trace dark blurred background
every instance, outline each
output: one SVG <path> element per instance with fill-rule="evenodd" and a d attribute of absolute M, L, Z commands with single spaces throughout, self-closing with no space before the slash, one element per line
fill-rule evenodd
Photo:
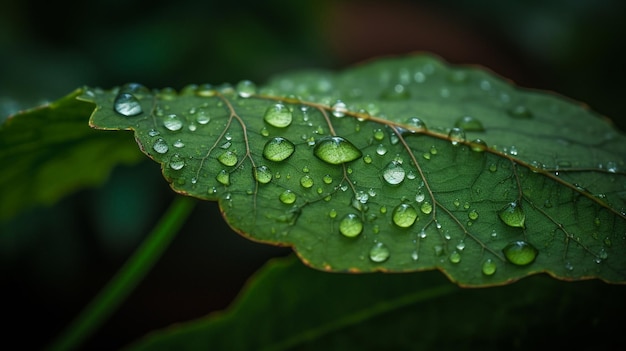
<path fill-rule="evenodd" d="M 295 69 L 312 68 L 340 69 L 374 57 L 422 51 L 432 52 L 453 63 L 482 65 L 524 87 L 553 91 L 585 103 L 626 131 L 626 118 L 622 105 L 626 90 L 625 56 L 626 2 L 620 0 L 406 1 L 200 1 L 196 0 L 162 1 L 117 0 L 67 1 L 4 0 L 0 12 L 0 120 L 17 110 L 61 97 L 84 85 L 108 88 L 132 81 L 156 88 L 171 87 L 178 89 L 190 83 L 223 83 L 249 79 L 261 84 L 273 74 Z M 6 343 L 21 341 L 24 349 L 40 347 L 56 335 L 112 275 L 152 227 L 174 196 L 161 176 L 158 165 L 147 159 L 141 165 L 116 168 L 105 187 L 76 192 L 52 208 L 36 208 L 0 225 L 3 315 L 12 326 L 4 330 Z M 253 243 L 232 232 L 220 217 L 216 203 L 199 203 L 192 216 L 154 270 L 104 328 L 86 346 L 86 350 L 115 349 L 153 329 L 195 318 L 226 307 L 250 275 L 268 258 L 289 254 L 289 250 Z"/>

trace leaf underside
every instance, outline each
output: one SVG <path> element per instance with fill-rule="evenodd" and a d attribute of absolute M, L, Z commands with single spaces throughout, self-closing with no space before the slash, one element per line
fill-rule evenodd
<path fill-rule="evenodd" d="M 405 272 L 438 269 L 461 286 L 502 285 L 541 271 L 563 280 L 598 278 L 611 283 L 626 283 L 626 164 L 626 137 L 614 129 L 608 121 L 582 105 L 554 94 L 521 89 L 483 69 L 449 65 L 437 58 L 425 54 L 375 60 L 341 72 L 303 71 L 276 77 L 261 88 L 245 80 L 234 86 L 191 85 L 177 92 L 172 89 L 150 90 L 135 83 L 107 90 L 86 87 L 80 99 L 98 105 L 89 123 L 96 129 L 133 130 L 141 151 L 162 165 L 163 175 L 177 193 L 219 202 L 224 217 L 234 230 L 253 240 L 271 244 L 292 246 L 304 263 L 314 268 L 335 272 Z"/>

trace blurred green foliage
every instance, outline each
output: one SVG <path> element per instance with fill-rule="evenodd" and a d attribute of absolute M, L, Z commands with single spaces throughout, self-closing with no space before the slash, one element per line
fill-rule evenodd
<path fill-rule="evenodd" d="M 182 88 L 185 84 L 235 82 L 243 78 L 261 82 L 273 74 L 296 68 L 340 68 L 375 56 L 427 50 L 452 62 L 484 65 L 526 87 L 551 90 L 587 103 L 591 108 L 611 118 L 624 131 L 626 127 L 620 99 L 626 92 L 626 75 L 622 67 L 626 55 L 624 42 L 626 2 L 615 0 L 508 1 L 504 2 L 451 0 L 435 1 L 235 1 L 82 1 L 5 0 L 0 7 L 0 121 L 17 110 L 57 99 L 83 85 L 107 88 L 135 80 L 149 87 Z M 4 279 L 3 299 L 7 317 L 12 323 L 6 343 L 19 339 L 25 348 L 37 347 L 56 334 L 101 287 L 164 210 L 173 195 L 149 159 L 137 167 L 116 169 L 105 188 L 78 192 L 51 208 L 34 209 L 0 225 L 0 271 Z M 213 204 L 203 202 L 150 277 L 102 331 L 86 346 L 90 349 L 113 349 L 152 329 L 199 316 L 226 307 L 245 279 L 268 257 L 285 254 L 289 251 L 252 243 L 230 232 Z M 39 338 L 21 338 L 19 333 L 36 334 Z"/>

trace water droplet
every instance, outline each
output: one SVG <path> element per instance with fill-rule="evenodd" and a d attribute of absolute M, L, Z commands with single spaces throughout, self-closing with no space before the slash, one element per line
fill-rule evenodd
<path fill-rule="evenodd" d="M 156 130 L 155 129 L 151 129 L 148 133 L 148 134 L 150 137 L 154 137 L 160 135 L 160 133 Z"/>
<path fill-rule="evenodd" d="M 196 120 L 198 124 L 205 125 L 209 123 L 210 121 L 210 117 L 207 109 L 205 108 L 200 108 L 196 110 Z"/>
<path fill-rule="evenodd" d="M 242 80 L 236 85 L 236 89 L 240 97 L 244 98 L 248 98 L 256 93 L 256 86 L 252 81 L 246 80 Z"/>
<path fill-rule="evenodd" d="M 485 151 L 488 147 L 486 142 L 484 140 L 480 139 L 475 139 L 471 142 L 470 146 L 472 151 L 477 152 L 481 152 Z"/>
<path fill-rule="evenodd" d="M 129 117 L 135 116 L 141 114 L 143 111 L 138 99 L 132 94 L 123 92 L 117 95 L 114 101 L 114 111 L 124 116 Z"/>
<path fill-rule="evenodd" d="M 408 125 L 413 127 L 412 130 L 413 131 L 419 131 L 427 129 L 426 126 L 426 125 L 420 118 L 416 117 L 410 117 L 407 122 Z"/>
<path fill-rule="evenodd" d="M 183 123 L 179 117 L 175 114 L 170 114 L 164 117 L 163 124 L 168 130 L 173 131 L 177 131 L 181 129 L 182 129 Z"/>
<path fill-rule="evenodd" d="M 383 130 L 381 129 L 376 129 L 373 131 L 374 139 L 377 139 L 375 140 L 380 141 L 384 139 L 385 134 Z"/>
<path fill-rule="evenodd" d="M 185 144 L 181 141 L 183 140 L 178 139 L 174 142 L 173 146 L 177 148 L 181 148 L 185 146 Z"/>
<path fill-rule="evenodd" d="M 429 214 L 432 212 L 433 208 L 432 204 L 429 203 L 431 202 L 425 202 L 420 206 L 420 210 L 425 214 Z"/>
<path fill-rule="evenodd" d="M 429 154 L 436 155 L 438 152 L 437 148 L 433 145 L 433 147 L 432 145 L 429 151 L 431 153 Z"/>
<path fill-rule="evenodd" d="M 295 193 L 288 189 L 284 191 L 279 195 L 279 199 L 282 203 L 287 204 L 293 204 L 296 200 L 297 197 Z"/>
<path fill-rule="evenodd" d="M 219 162 L 226 166 L 232 166 L 236 165 L 238 160 L 236 155 L 234 152 L 230 151 L 225 151 L 225 152 L 221 154 L 218 158 Z"/>
<path fill-rule="evenodd" d="M 420 203 L 424 201 L 425 197 L 425 194 L 420 190 L 419 190 L 416 195 L 416 202 Z"/>
<path fill-rule="evenodd" d="M 493 275 L 496 271 L 497 270 L 497 266 L 495 262 L 491 259 L 487 259 L 483 262 L 482 269 L 482 273 L 485 275 L 489 276 Z"/>
<path fill-rule="evenodd" d="M 343 101 L 339 100 L 332 106 L 332 114 L 336 117 L 344 117 L 346 112 L 347 112 L 347 107 L 345 103 Z"/>
<path fill-rule="evenodd" d="M 407 228 L 413 225 L 418 219 L 418 214 L 415 208 L 409 204 L 400 204 L 393 210 L 392 217 L 393 222 L 399 227 L 403 228 Z"/>
<path fill-rule="evenodd" d="M 455 127 L 459 128 L 465 131 L 484 131 L 484 128 L 481 122 L 477 119 L 471 116 L 463 116 L 456 120 L 455 125 Z"/>
<path fill-rule="evenodd" d="M 451 129 L 448 135 L 449 138 L 453 146 L 456 146 L 465 141 L 465 132 L 461 129 L 456 127 Z"/>
<path fill-rule="evenodd" d="M 514 118 L 525 119 L 529 119 L 533 117 L 532 111 L 525 106 L 521 105 L 518 105 L 508 110 L 507 112 L 510 116 Z"/>
<path fill-rule="evenodd" d="M 533 246 L 529 243 L 525 241 L 520 240 L 509 243 L 502 251 L 508 261 L 516 265 L 521 265 L 519 266 L 527 265 L 533 262 L 538 254 L 538 250 Z"/>
<path fill-rule="evenodd" d="M 355 146 L 347 140 L 341 137 L 335 136 L 327 136 L 318 140 L 313 151 L 315 156 L 327 163 L 336 165 L 356 160 L 362 156 L 362 152 Z"/>
<path fill-rule="evenodd" d="M 185 164 L 185 162 L 183 158 L 178 154 L 174 154 L 170 157 L 169 166 L 170 168 L 174 170 L 179 170 L 183 168 Z"/>
<path fill-rule="evenodd" d="M 300 184 L 305 188 L 310 188 L 313 186 L 314 182 L 311 176 L 309 175 L 303 175 L 300 180 Z"/>
<path fill-rule="evenodd" d="M 225 170 L 222 170 L 216 174 L 216 180 L 220 183 L 224 185 L 229 185 L 230 183 L 230 177 L 229 173 Z"/>
<path fill-rule="evenodd" d="M 504 208 L 498 212 L 499 217 L 503 222 L 509 226 L 514 227 L 524 228 L 525 214 L 517 201 L 510 203 Z"/>
<path fill-rule="evenodd" d="M 468 214 L 468 218 L 471 220 L 476 220 L 478 217 L 479 216 L 477 211 L 473 209 L 474 210 L 469 211 Z"/>
<path fill-rule="evenodd" d="M 324 175 L 322 179 L 325 184 L 331 184 L 333 180 L 331 176 L 327 174 L 325 175 Z"/>
<path fill-rule="evenodd" d="M 374 262 L 379 263 L 386 261 L 390 256 L 390 252 L 387 246 L 386 246 L 382 243 L 378 242 L 370 249 L 369 256 L 370 260 Z"/>
<path fill-rule="evenodd" d="M 293 119 L 291 111 L 282 103 L 278 103 L 269 107 L 266 111 L 264 115 L 264 120 L 269 124 L 275 127 L 280 128 L 284 128 L 290 125 Z"/>
<path fill-rule="evenodd" d="M 156 141 L 153 145 L 153 150 L 160 154 L 164 154 L 168 152 L 169 148 L 167 143 L 164 139 L 160 138 L 156 140 Z"/>
<path fill-rule="evenodd" d="M 458 264 L 461 260 L 461 255 L 458 251 L 454 250 L 455 251 L 452 251 L 449 257 L 449 261 L 456 264 L 457 262 Z"/>
<path fill-rule="evenodd" d="M 497 170 L 497 165 L 493 163 L 491 165 L 490 163 L 489 170 L 491 172 L 496 172 Z"/>
<path fill-rule="evenodd" d="M 263 155 L 266 159 L 277 162 L 283 161 L 290 157 L 294 153 L 295 149 L 295 145 L 290 141 L 284 138 L 280 137 L 276 137 L 269 140 L 264 146 Z"/>
<path fill-rule="evenodd" d="M 404 180 L 405 176 L 405 171 L 400 162 L 396 161 L 391 161 L 386 167 L 383 171 L 383 177 L 385 181 L 389 184 L 394 185 L 400 184 Z"/>
<path fill-rule="evenodd" d="M 265 184 L 269 183 L 272 179 L 273 178 L 271 170 L 266 166 L 262 165 L 254 168 L 254 176 L 256 180 L 260 183 Z"/>
<path fill-rule="evenodd" d="M 387 149 L 386 148 L 383 144 L 379 144 L 376 150 L 376 153 L 381 156 L 385 155 L 387 153 Z"/>
<path fill-rule="evenodd" d="M 340 221 L 339 225 L 339 229 L 340 233 L 347 237 L 356 237 L 362 232 L 363 228 L 363 223 L 357 214 L 349 213 Z"/>

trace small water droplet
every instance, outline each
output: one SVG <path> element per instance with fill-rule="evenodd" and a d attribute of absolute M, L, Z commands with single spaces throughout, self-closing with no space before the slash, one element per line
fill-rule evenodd
<path fill-rule="evenodd" d="M 383 130 L 381 129 L 374 129 L 373 131 L 373 135 L 375 140 L 380 141 L 384 139 L 385 134 Z"/>
<path fill-rule="evenodd" d="M 525 106 L 523 105 L 518 105 L 508 110 L 507 112 L 510 116 L 514 118 L 525 119 L 529 119 L 533 117 L 533 115 L 532 111 Z"/>
<path fill-rule="evenodd" d="M 153 145 L 153 150 L 160 154 L 164 154 L 168 152 L 169 148 L 167 143 L 164 139 L 160 138 L 156 140 L 156 141 Z"/>
<path fill-rule="evenodd" d="M 428 201 L 423 203 L 422 204 L 420 207 L 421 212 L 425 214 L 429 214 L 432 212 L 433 208 L 432 204 Z"/>
<path fill-rule="evenodd" d="M 276 137 L 269 140 L 264 146 L 263 155 L 266 159 L 277 162 L 283 161 L 290 157 L 294 153 L 295 149 L 295 145 L 290 141 L 284 138 L 280 137 Z"/>
<path fill-rule="evenodd" d="M 465 247 L 465 245 L 464 241 L 460 241 L 456 246 L 456 247 L 459 251 L 463 251 Z"/>
<path fill-rule="evenodd" d="M 301 186 L 305 188 L 310 188 L 313 186 L 314 182 L 311 176 L 309 175 L 305 175 L 301 177 L 300 182 Z"/>
<path fill-rule="evenodd" d="M 284 191 L 279 195 L 279 199 L 282 203 L 287 204 L 293 204 L 296 200 L 297 197 L 295 193 L 288 189 Z"/>
<path fill-rule="evenodd" d="M 349 213 L 340 221 L 339 225 L 339 229 L 340 233 L 347 237 L 356 237 L 362 232 L 363 228 L 363 223 L 357 214 Z"/>
<path fill-rule="evenodd" d="M 425 197 L 425 194 L 420 190 L 419 190 L 416 195 L 416 202 L 420 203 L 424 201 Z"/>
<path fill-rule="evenodd" d="M 327 163 L 336 165 L 356 160 L 362 156 L 362 152 L 350 142 L 344 138 L 336 136 L 327 136 L 318 140 L 313 151 L 315 156 Z"/>
<path fill-rule="evenodd" d="M 383 144 L 379 144 L 376 150 L 376 153 L 381 156 L 385 155 L 387 153 L 387 149 L 386 148 Z"/>
<path fill-rule="evenodd" d="M 322 179 L 325 184 L 331 184 L 333 180 L 331 176 L 327 174 L 325 175 L 324 175 Z"/>
<path fill-rule="evenodd" d="M 477 119 L 471 116 L 463 116 L 458 119 L 457 119 L 455 123 L 455 127 L 459 128 L 465 131 L 484 131 L 484 128 L 481 122 Z"/>
<path fill-rule="evenodd" d="M 427 130 L 426 125 L 420 118 L 416 117 L 410 117 L 407 122 L 408 125 L 413 127 L 412 130 L 412 132 L 425 130 L 426 128 Z"/>
<path fill-rule="evenodd" d="M 509 226 L 514 227 L 524 228 L 525 214 L 517 201 L 510 203 L 504 208 L 498 212 L 499 217 L 503 222 Z"/>
<path fill-rule="evenodd" d="M 456 264 L 457 262 L 458 264 L 461 260 L 461 255 L 458 251 L 454 250 L 455 251 L 452 251 L 449 257 L 449 261 Z"/>
<path fill-rule="evenodd" d="M 205 108 L 200 108 L 196 110 L 196 120 L 198 124 L 205 125 L 209 123 L 211 119 L 209 115 L 208 110 Z"/>
<path fill-rule="evenodd" d="M 170 114 L 166 116 L 165 115 L 163 122 L 163 124 L 168 130 L 173 131 L 178 131 L 182 129 L 183 123 L 181 119 L 175 114 Z"/>
<path fill-rule="evenodd" d="M 489 170 L 491 172 L 496 172 L 497 170 L 497 165 L 493 163 L 491 165 L 490 163 Z"/>
<path fill-rule="evenodd" d="M 225 151 L 225 152 L 221 154 L 218 158 L 219 162 L 226 166 L 233 166 L 237 164 L 238 159 L 235 153 L 231 151 Z"/>
<path fill-rule="evenodd" d="M 488 148 L 487 144 L 484 140 L 480 139 L 475 139 L 471 142 L 470 146 L 472 151 L 477 152 L 483 152 Z"/>
<path fill-rule="evenodd" d="M 474 209 L 468 212 L 468 218 L 471 220 L 476 220 L 478 217 L 479 216 L 477 211 Z"/>
<path fill-rule="evenodd" d="M 332 106 L 332 114 L 336 117 L 341 118 L 339 117 L 344 117 L 346 112 L 347 112 L 347 108 L 346 104 L 343 101 L 339 100 Z"/>
<path fill-rule="evenodd" d="M 254 178 L 260 183 L 265 184 L 269 183 L 272 179 L 273 178 L 271 170 L 266 166 L 262 165 L 254 168 Z"/>
<path fill-rule="evenodd" d="M 390 256 L 390 252 L 387 246 L 386 246 L 382 243 L 378 242 L 370 249 L 369 256 L 370 260 L 374 262 L 379 263 L 386 261 Z"/>
<path fill-rule="evenodd" d="M 491 259 L 487 259 L 483 262 L 482 267 L 482 273 L 485 275 L 489 276 L 493 275 L 496 271 L 497 270 L 497 266 L 495 262 Z"/>
<path fill-rule="evenodd" d="M 173 146 L 177 148 L 183 148 L 185 145 L 182 141 L 181 139 L 177 139 L 174 143 Z"/>
<path fill-rule="evenodd" d="M 121 92 L 116 97 L 114 101 L 114 111 L 124 116 L 129 117 L 135 116 L 141 114 L 143 111 L 140 103 L 138 99 L 131 93 Z"/>
<path fill-rule="evenodd" d="M 414 250 L 411 254 L 411 256 L 412 260 L 417 261 L 419 259 L 419 255 L 417 251 L 418 250 Z"/>
<path fill-rule="evenodd" d="M 229 185 L 230 183 L 230 175 L 226 170 L 222 170 L 216 174 L 216 180 L 220 183 L 224 185 Z"/>
<path fill-rule="evenodd" d="M 391 161 L 386 167 L 383 171 L 383 177 L 385 181 L 389 184 L 394 185 L 400 184 L 404 180 L 406 173 L 400 162 L 396 161 Z"/>
<path fill-rule="evenodd" d="M 170 157 L 169 166 L 170 168 L 174 170 L 178 170 L 182 169 L 185 165 L 185 162 L 183 158 L 178 154 L 174 154 Z"/>
<path fill-rule="evenodd" d="M 290 125 L 293 119 L 291 111 L 282 103 L 278 103 L 268 107 L 264 115 L 264 120 L 269 124 L 275 127 L 280 128 L 284 128 Z"/>
<path fill-rule="evenodd" d="M 521 266 L 530 264 L 534 261 L 538 254 L 538 250 L 534 246 L 529 243 L 525 241 L 519 240 L 510 243 L 502 249 L 502 251 L 508 261 L 516 265 L 520 265 Z"/>
<path fill-rule="evenodd" d="M 436 155 L 438 152 L 437 148 L 433 145 L 433 147 L 432 145 L 429 151 L 431 153 L 429 154 Z"/>
<path fill-rule="evenodd" d="M 412 205 L 403 203 L 394 208 L 392 215 L 392 222 L 399 227 L 403 228 L 407 228 L 413 225 L 418 219 L 418 214 L 416 209 Z"/>
<path fill-rule="evenodd" d="M 462 129 L 455 127 L 456 128 L 452 128 L 448 134 L 449 139 L 453 146 L 456 146 L 465 141 L 465 133 Z"/>
<path fill-rule="evenodd" d="M 365 155 L 363 159 L 366 164 L 370 164 L 373 161 L 370 155 L 368 154 L 369 155 Z"/>
<path fill-rule="evenodd" d="M 244 98 L 248 98 L 256 93 L 256 86 L 252 81 L 246 80 L 242 80 L 236 85 L 236 89 L 240 97 Z"/>
<path fill-rule="evenodd" d="M 155 129 L 151 129 L 148 133 L 148 134 L 150 137 L 154 137 L 160 135 L 160 133 L 156 130 Z"/>

